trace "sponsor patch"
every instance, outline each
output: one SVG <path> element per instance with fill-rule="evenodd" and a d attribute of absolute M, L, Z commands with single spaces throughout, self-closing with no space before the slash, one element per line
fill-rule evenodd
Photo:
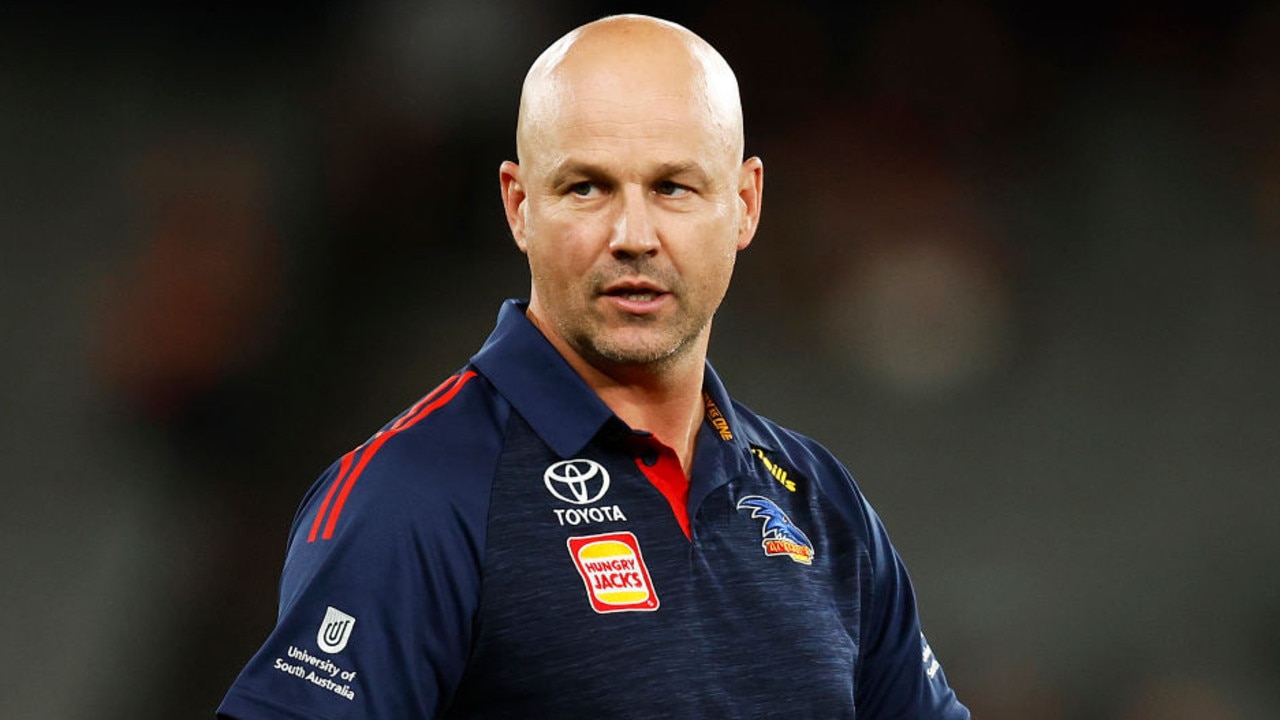
<path fill-rule="evenodd" d="M 335 664 L 331 659 L 313 656 L 307 650 L 290 645 L 287 651 L 287 659 L 278 656 L 274 661 L 273 668 L 281 672 L 302 679 L 344 698 L 352 702 L 356 696 L 355 684 L 358 673 L 354 670 L 346 670 Z"/>
<path fill-rule="evenodd" d="M 570 459 L 551 464 L 544 472 L 544 484 L 549 492 L 558 499 L 574 505 L 586 505 L 599 501 L 609 489 L 610 477 L 606 469 L 600 463 L 587 459 Z"/>
<path fill-rule="evenodd" d="M 780 484 L 790 492 L 796 492 L 797 487 L 794 474 L 789 472 L 781 466 L 772 462 L 761 448 L 753 446 L 752 453 L 756 456 L 775 479 Z"/>
<path fill-rule="evenodd" d="M 627 518 L 618 505 L 607 506 L 584 508 L 552 509 L 561 526 L 575 526 L 583 524 L 592 524 L 608 522 L 626 522 Z"/>
<path fill-rule="evenodd" d="M 737 510 L 751 509 L 751 518 L 763 520 L 762 531 L 762 546 L 766 556 L 788 556 L 795 562 L 807 565 L 811 565 L 814 555 L 814 548 L 809 539 L 772 500 L 759 496 L 745 496 L 737 504 Z"/>
<path fill-rule="evenodd" d="M 346 647 L 356 620 L 353 616 L 347 614 L 329 605 L 329 607 L 317 633 L 317 643 L 320 649 L 329 653 L 339 653 Z"/>
<path fill-rule="evenodd" d="M 709 421 L 716 430 L 722 440 L 726 441 L 731 441 L 734 436 L 727 420 L 709 393 L 704 391 L 703 397 L 707 420 Z"/>
<path fill-rule="evenodd" d="M 583 580 L 592 608 L 598 613 L 629 611 L 653 611 L 659 608 L 659 602 L 642 556 L 636 536 L 628 531 L 580 537 L 570 537 L 567 541 L 568 549 Z"/>
<path fill-rule="evenodd" d="M 922 662 L 927 676 L 930 680 L 934 680 L 941 668 L 939 662 L 924 636 L 922 632 L 920 636 L 922 647 Z"/>

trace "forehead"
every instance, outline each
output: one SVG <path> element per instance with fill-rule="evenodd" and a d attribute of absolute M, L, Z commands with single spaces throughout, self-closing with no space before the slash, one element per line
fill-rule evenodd
<path fill-rule="evenodd" d="M 545 52 L 530 70 L 523 87 L 517 142 L 521 165 L 560 161 L 568 154 L 594 153 L 612 159 L 644 157 L 652 161 L 712 163 L 724 154 L 735 167 L 742 155 L 742 121 L 736 81 L 730 68 L 711 47 L 687 31 L 660 23 L 623 20 L 595 23 L 564 37 Z"/>
<path fill-rule="evenodd" d="M 554 165 L 567 161 L 619 164 L 650 163 L 694 163 L 705 166 L 735 165 L 741 150 L 734 138 L 741 135 L 731 115 L 715 100 L 702 73 L 642 73 L 603 67 L 547 79 L 546 92 L 525 110 L 521 164 Z"/>

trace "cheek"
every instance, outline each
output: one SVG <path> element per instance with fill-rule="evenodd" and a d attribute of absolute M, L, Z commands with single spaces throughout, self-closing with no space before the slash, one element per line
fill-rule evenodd
<path fill-rule="evenodd" d="M 713 246 L 706 249 L 702 259 L 702 266 L 705 279 L 703 285 L 708 296 L 717 299 L 723 298 L 732 278 L 738 254 L 736 233 L 722 225 L 718 225 L 716 229 L 717 234 Z"/>
<path fill-rule="evenodd" d="M 563 262 L 563 254 L 555 252 L 555 248 L 540 244 L 535 244 L 530 246 L 528 257 L 531 275 L 535 284 L 539 286 L 540 293 L 544 295 L 557 295 L 564 285 L 563 278 L 566 272 L 561 266 Z"/>
<path fill-rule="evenodd" d="M 579 229 L 569 223 L 556 223 L 544 221 L 528 234 L 527 252 L 530 268 L 535 280 L 544 283 L 544 292 L 562 294 L 572 279 L 585 273 L 590 268 L 590 259 L 585 251 L 586 245 Z"/>
<path fill-rule="evenodd" d="M 693 235 L 701 240 L 699 244 L 699 261 L 704 271 L 718 279 L 731 273 L 737 256 L 737 230 L 732 218 L 719 216 L 703 224 Z"/>

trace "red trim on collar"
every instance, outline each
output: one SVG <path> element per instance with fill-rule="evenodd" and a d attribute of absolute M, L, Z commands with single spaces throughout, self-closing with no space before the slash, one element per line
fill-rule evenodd
<path fill-rule="evenodd" d="M 651 460 L 656 452 L 656 461 L 648 466 L 643 455 L 635 458 L 636 465 L 649 481 L 667 500 L 679 525 L 687 538 L 691 540 L 691 529 L 687 506 L 688 502 L 689 482 L 678 458 L 673 450 L 655 439 L 649 438 L 644 443 L 646 453 Z"/>

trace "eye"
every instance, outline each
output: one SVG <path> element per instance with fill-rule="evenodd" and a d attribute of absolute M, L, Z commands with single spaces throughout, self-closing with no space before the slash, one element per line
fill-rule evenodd
<path fill-rule="evenodd" d="M 689 188 L 672 181 L 662 181 L 658 183 L 656 190 L 658 194 L 670 197 L 679 197 L 690 192 Z"/>
<path fill-rule="evenodd" d="M 570 185 L 568 189 L 569 193 L 581 197 L 589 197 L 596 193 L 598 189 L 594 183 L 587 181 L 582 181 Z"/>

